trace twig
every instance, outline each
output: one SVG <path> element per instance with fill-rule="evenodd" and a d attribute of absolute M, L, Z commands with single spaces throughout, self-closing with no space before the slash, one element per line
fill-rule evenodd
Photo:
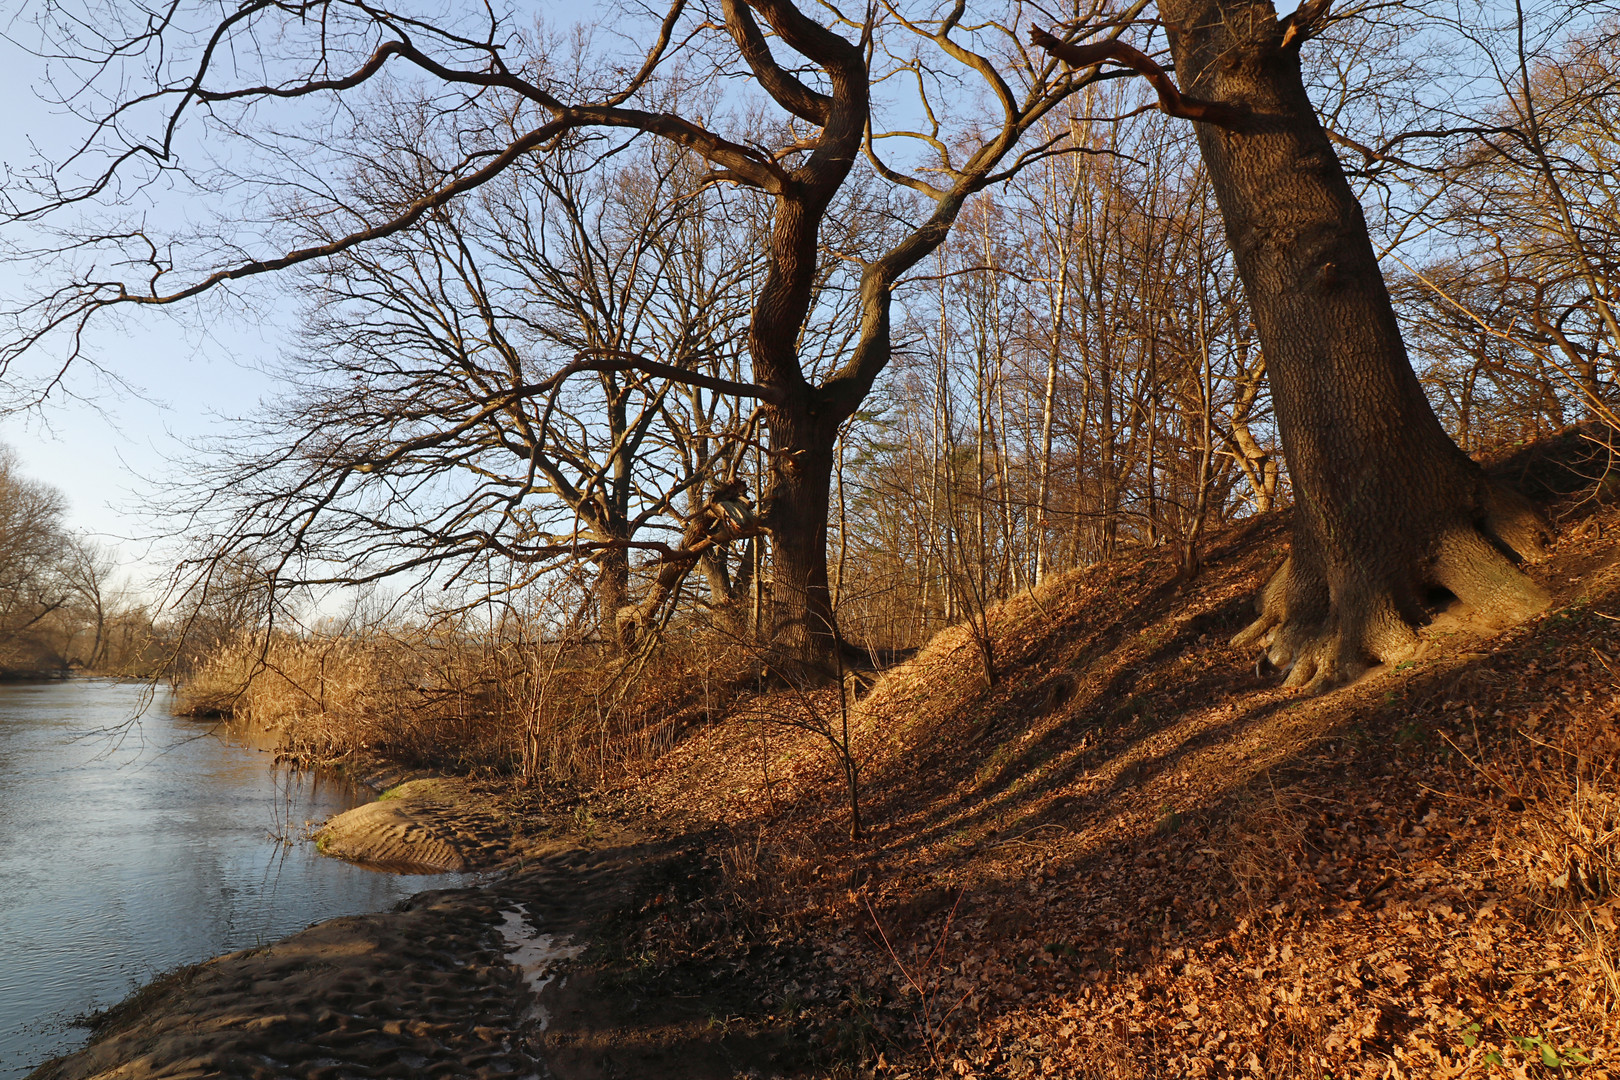
<path fill-rule="evenodd" d="M 992 847 L 997 848 L 1021 842 L 1023 838 L 1046 829 L 1056 829 L 1065 834 L 1071 834 L 1067 827 L 1054 823 L 1043 823 L 1016 835 L 997 842 Z M 1035 846 L 1030 843 L 1024 846 Z"/>

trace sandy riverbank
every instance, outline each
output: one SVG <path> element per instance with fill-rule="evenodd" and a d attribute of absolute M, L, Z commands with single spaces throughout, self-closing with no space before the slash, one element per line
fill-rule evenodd
<path fill-rule="evenodd" d="M 633 1075 L 702 1078 L 774 1074 L 795 1057 L 790 1035 L 758 1025 L 726 1023 L 751 992 L 737 985 L 736 973 L 663 972 L 655 978 L 623 946 L 626 930 L 638 917 L 642 899 L 684 875 L 692 854 L 680 842 L 651 842 L 615 826 L 557 831 L 458 778 L 418 777 L 394 786 L 381 799 L 334 818 L 320 833 L 322 849 L 352 859 L 420 869 L 488 870 L 489 879 L 477 887 L 421 893 L 392 912 L 330 920 L 272 944 L 223 956 L 164 976 L 100 1018 L 87 1048 L 39 1067 L 29 1080 L 176 1080 L 194 1077 L 600 1077 Z"/>
<path fill-rule="evenodd" d="M 313 837 L 322 854 L 400 872 L 459 872 L 494 868 L 523 857 L 534 840 L 526 834 L 523 820 L 462 779 L 439 777 L 411 778 L 384 790 L 378 799 L 333 817 Z"/>

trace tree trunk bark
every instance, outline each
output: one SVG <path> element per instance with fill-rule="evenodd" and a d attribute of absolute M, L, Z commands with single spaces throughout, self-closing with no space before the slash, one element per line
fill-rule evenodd
<path fill-rule="evenodd" d="M 725 549 L 717 545 L 704 551 L 699 563 L 709 591 L 713 625 L 735 638 L 745 638 L 748 631 L 748 612 L 744 601 L 748 594 L 746 580 L 733 581 Z M 751 548 L 745 548 L 744 558 L 750 557 Z"/>
<path fill-rule="evenodd" d="M 771 409 L 768 420 L 774 464 L 762 503 L 762 521 L 770 530 L 773 546 L 773 593 L 774 625 L 769 636 L 782 652 L 791 677 L 820 680 L 834 671 L 837 644 L 827 562 L 829 504 L 840 417 L 811 391 L 802 400 Z"/>
<path fill-rule="evenodd" d="M 617 654 L 623 655 L 635 644 L 636 627 L 630 618 L 629 563 L 627 551 L 621 548 L 603 551 L 597 558 L 597 601 L 602 640 Z"/>
<path fill-rule="evenodd" d="M 1362 212 L 1303 87 L 1297 46 L 1284 46 L 1284 29 L 1268 0 L 1167 0 L 1162 5 L 1183 93 L 1237 107 L 1242 115 L 1234 130 L 1200 122 L 1196 132 L 1266 356 L 1279 430 L 1296 497 L 1292 553 L 1262 593 L 1260 618 L 1233 642 L 1261 646 L 1292 684 L 1321 690 L 1358 674 L 1371 661 L 1394 661 L 1412 654 L 1435 591 L 1443 588 L 1496 621 L 1519 620 L 1545 607 L 1547 595 L 1516 568 L 1513 558 L 1539 554 L 1542 524 L 1525 500 L 1498 490 L 1444 432 L 1411 369 Z"/>

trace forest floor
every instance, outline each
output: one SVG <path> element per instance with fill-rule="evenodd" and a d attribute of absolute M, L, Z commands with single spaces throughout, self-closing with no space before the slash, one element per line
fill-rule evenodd
<path fill-rule="evenodd" d="M 1498 466 L 1542 504 L 1557 532 L 1549 557 L 1529 570 L 1556 598 L 1545 616 L 1490 637 L 1456 609 L 1427 627 L 1428 654 L 1319 698 L 1280 688 L 1226 640 L 1252 617 L 1254 595 L 1286 553 L 1286 516 L 1266 516 L 1211 538 L 1199 579 L 1178 584 L 1172 554 L 1144 552 L 1068 575 L 991 612 L 996 685 L 987 685 L 980 646 L 965 626 L 943 632 L 915 659 L 885 675 L 850 715 L 866 836 L 847 839 L 848 797 L 826 733 L 842 735 L 837 692 L 742 701 L 623 788 L 625 808 L 683 825 L 703 821 L 725 839 L 709 849 L 721 887 L 684 902 L 655 895 L 636 941 L 657 958 L 736 956 L 739 965 L 779 964 L 793 974 L 759 1000 L 756 1013 L 818 1033 L 830 1060 L 871 1060 L 878 1075 L 1018 1077 L 1444 1077 L 1620 1074 L 1620 684 L 1620 519 L 1596 449 L 1574 432 Z"/>
<path fill-rule="evenodd" d="M 473 786 L 420 812 L 446 821 L 469 807 L 468 849 L 508 860 L 509 873 L 487 889 L 425 896 L 413 910 L 369 919 L 439 919 L 414 930 L 382 922 L 424 956 L 405 968 L 311 977 L 275 999 L 304 1001 L 305 1045 L 330 1028 L 350 1032 L 299 1066 L 265 1075 L 377 1075 L 342 1048 L 365 1045 L 371 1059 L 416 1053 L 426 1075 L 962 1077 L 1606 1077 L 1620 1075 L 1620 593 L 1620 482 L 1607 483 L 1576 433 L 1499 466 L 1543 505 L 1557 532 L 1549 557 L 1529 570 L 1556 598 L 1545 616 L 1489 637 L 1454 610 L 1427 627 L 1427 654 L 1319 698 L 1280 688 L 1226 640 L 1250 619 L 1254 595 L 1287 550 L 1286 515 L 1264 516 L 1210 537 L 1199 578 L 1178 583 L 1172 554 L 1146 550 L 1058 578 L 989 612 L 995 683 L 987 681 L 981 643 L 965 626 L 947 630 L 854 703 L 834 690 L 743 696 L 613 789 L 549 800 Z M 206 1006 L 208 987 L 184 980 L 111 1022 L 96 1045 L 41 1076 L 188 1075 L 182 1069 L 126 1069 L 128 1047 Z M 524 1015 L 497 1024 L 487 1002 L 403 1052 L 386 1041 L 459 1001 L 531 1001 L 502 930 L 517 915 L 551 947 L 573 941 Z M 238 966 L 225 1027 L 240 1035 L 275 987 Z M 859 765 L 862 836 L 853 840 L 839 742 Z M 327 951 L 359 956 L 353 934 Z"/>

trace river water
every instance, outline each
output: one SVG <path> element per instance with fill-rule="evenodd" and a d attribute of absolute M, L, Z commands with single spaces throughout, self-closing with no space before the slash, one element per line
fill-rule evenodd
<path fill-rule="evenodd" d="M 98 680 L 0 686 L 0 1080 L 22 1077 L 43 1061 L 82 1045 L 87 1032 L 70 1024 L 76 1016 L 116 1003 L 136 987 L 170 968 L 272 940 L 334 916 L 384 910 L 415 891 L 465 884 L 466 875 L 398 875 L 375 872 L 317 855 L 308 825 L 369 799 L 372 794 L 349 782 L 276 768 L 269 746 L 227 737 L 208 724 L 169 716 L 162 693 L 142 712 L 144 686 Z"/>

